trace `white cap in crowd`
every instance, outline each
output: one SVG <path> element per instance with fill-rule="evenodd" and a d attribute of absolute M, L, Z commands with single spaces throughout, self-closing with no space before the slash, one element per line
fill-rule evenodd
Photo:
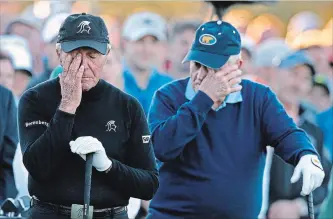
<path fill-rule="evenodd" d="M 258 67 L 277 67 L 280 63 L 283 58 L 290 54 L 293 50 L 286 44 L 284 39 L 282 38 L 271 38 L 266 40 L 262 43 L 257 46 L 254 52 L 254 58 L 253 56 L 254 65 Z"/>
<path fill-rule="evenodd" d="M 28 14 L 24 14 L 24 13 L 9 23 L 7 27 L 7 31 L 6 32 L 8 33 L 11 26 L 17 23 L 21 23 L 25 25 L 29 26 L 38 30 L 39 31 L 41 30 L 42 22 L 41 20 L 33 16 L 29 16 Z"/>
<path fill-rule="evenodd" d="M 167 24 L 164 18 L 163 19 L 160 15 L 150 12 L 140 12 L 138 13 L 132 14 L 132 15 L 128 17 L 124 24 L 123 28 L 122 35 L 125 39 L 132 41 L 136 41 L 146 36 L 150 35 L 156 37 L 158 40 L 163 41 L 167 40 Z"/>
<path fill-rule="evenodd" d="M 45 22 L 42 31 L 42 35 L 44 42 L 49 43 L 50 43 L 56 39 L 61 25 L 64 21 L 70 14 L 68 13 L 59 13 L 49 17 Z"/>
<path fill-rule="evenodd" d="M 1 50 L 7 53 L 11 58 L 14 66 L 13 66 L 15 70 L 23 70 L 28 71 L 31 75 L 33 71 L 33 66 L 32 59 L 28 45 L 27 41 L 22 37 L 15 35 L 1 35 L 0 38 L 0 46 Z"/>

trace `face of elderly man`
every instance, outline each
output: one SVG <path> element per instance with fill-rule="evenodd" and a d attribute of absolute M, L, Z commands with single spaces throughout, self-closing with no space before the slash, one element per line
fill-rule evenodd
<path fill-rule="evenodd" d="M 102 18 L 89 14 L 83 13 L 81 14 L 74 14 L 67 17 L 60 27 L 57 39 L 56 50 L 59 60 L 59 61 L 63 68 L 63 74 L 60 75 L 60 85 L 61 83 L 63 93 L 69 94 L 68 99 L 71 99 L 71 90 L 75 90 L 77 95 L 76 98 L 76 104 L 78 107 L 81 96 L 79 90 L 88 91 L 99 83 L 100 76 L 107 59 L 107 55 L 110 51 L 110 43 L 107 28 Z"/>
<path fill-rule="evenodd" d="M 225 64 L 219 69 L 212 69 L 200 64 L 200 63 L 193 61 L 190 62 L 190 76 L 192 83 L 193 89 L 197 92 L 203 79 L 207 76 L 208 72 L 211 71 L 215 72 L 222 71 L 229 67 L 233 65 L 237 65 L 239 69 L 242 65 L 242 61 L 240 55 L 234 55 L 236 56 L 231 56 L 226 64 Z"/>
<path fill-rule="evenodd" d="M 106 56 L 91 48 L 85 47 L 76 49 L 68 53 L 64 52 L 58 44 L 57 47 L 57 55 L 58 53 L 59 60 L 62 65 L 63 66 L 70 65 L 69 60 L 76 58 L 80 53 L 81 57 L 81 64 L 79 64 L 84 66 L 84 70 L 81 82 L 82 82 L 82 89 L 83 91 L 87 91 L 89 90 L 97 84 L 100 78 L 100 75 L 106 62 L 107 58 Z M 68 72 L 71 73 L 71 71 Z"/>

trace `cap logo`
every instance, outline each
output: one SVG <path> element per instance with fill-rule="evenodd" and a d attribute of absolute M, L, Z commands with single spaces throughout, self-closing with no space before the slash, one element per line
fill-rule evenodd
<path fill-rule="evenodd" d="M 199 41 L 201 44 L 206 45 L 214 45 L 217 41 L 217 40 L 213 35 L 209 34 L 204 34 L 200 36 Z"/>
<path fill-rule="evenodd" d="M 90 25 L 89 27 L 90 22 L 88 21 L 82 21 L 78 26 L 79 29 L 77 33 L 81 33 L 86 32 L 89 34 L 89 32 L 91 29 Z"/>

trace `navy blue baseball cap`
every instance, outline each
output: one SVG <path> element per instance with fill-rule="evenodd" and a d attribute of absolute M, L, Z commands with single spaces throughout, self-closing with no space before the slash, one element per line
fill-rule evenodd
<path fill-rule="evenodd" d="M 210 68 L 217 69 L 221 68 L 228 60 L 230 56 L 239 54 L 241 50 L 241 38 L 239 33 L 236 28 L 229 23 L 220 20 L 218 21 L 210 21 L 202 25 L 197 29 L 195 37 L 190 50 L 183 61 L 183 63 L 189 61 L 194 61 L 199 63 Z"/>
<path fill-rule="evenodd" d="M 61 26 L 59 32 L 57 42 L 61 44 L 61 47 L 64 52 L 70 52 L 76 49 L 83 47 L 88 47 L 96 50 L 102 54 L 106 54 L 108 46 L 110 42 L 109 40 L 107 28 L 102 18 L 88 14 L 84 13 L 80 14 L 73 14 L 67 17 Z"/>

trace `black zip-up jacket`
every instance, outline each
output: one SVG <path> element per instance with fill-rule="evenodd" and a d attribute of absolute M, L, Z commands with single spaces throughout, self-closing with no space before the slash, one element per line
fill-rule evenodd
<path fill-rule="evenodd" d="M 82 99 L 75 115 L 64 112 L 58 109 L 61 99 L 61 91 L 59 77 L 36 86 L 25 92 L 19 101 L 19 131 L 20 141 L 23 153 L 23 161 L 29 173 L 29 192 L 41 200 L 47 202 L 69 206 L 73 204 L 83 204 L 85 162 L 80 156 L 71 152 L 69 142 L 81 136 L 91 136 L 97 138 L 103 145 L 113 164 L 109 173 L 99 172 L 93 167 L 92 181 L 91 202 L 95 209 L 119 206 L 126 206 L 130 197 L 148 200 L 152 198 L 159 185 L 154 152 L 151 144 L 148 140 L 150 135 L 145 115 L 141 106 L 136 99 L 114 87 L 101 79 L 94 88 L 82 94 Z"/>
<path fill-rule="evenodd" d="M 17 194 L 17 190 L 15 186 L 15 183 L 13 171 L 13 161 L 16 150 L 18 144 L 17 121 L 17 109 L 14 97 L 10 90 L 0 85 L 0 202 L 7 198 L 15 198 Z"/>

